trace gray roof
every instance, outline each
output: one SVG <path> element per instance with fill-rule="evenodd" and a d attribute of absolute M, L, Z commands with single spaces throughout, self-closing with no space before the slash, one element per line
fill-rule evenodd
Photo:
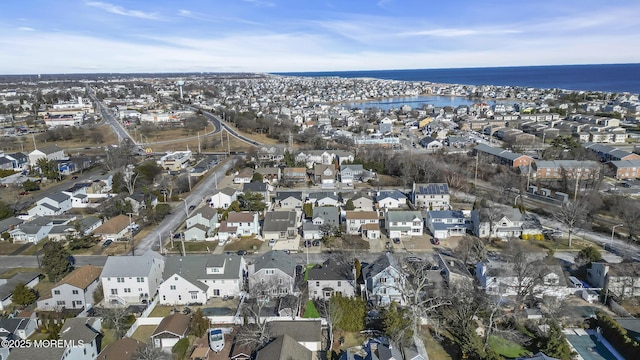
<path fill-rule="evenodd" d="M 387 219 L 391 222 L 410 222 L 417 218 L 422 221 L 423 219 L 422 213 L 419 211 L 405 211 L 387 211 Z"/>
<path fill-rule="evenodd" d="M 473 149 L 480 152 L 488 153 L 492 155 L 510 160 L 514 160 L 526 155 L 524 155 L 519 153 L 515 153 L 510 151 L 499 148 L 492 147 L 485 144 L 479 144 Z"/>
<path fill-rule="evenodd" d="M 330 198 L 339 201 L 339 197 L 335 193 L 329 192 L 311 192 L 313 193 L 309 193 L 308 199 L 313 199 L 320 200 L 318 199 Z"/>
<path fill-rule="evenodd" d="M 312 268 L 308 270 L 307 277 L 308 281 L 323 280 L 353 280 L 354 276 L 351 265 L 345 263 L 337 262 L 329 257 L 322 265 L 317 265 Z"/>
<path fill-rule="evenodd" d="M 464 215 L 462 211 L 458 210 L 430 210 L 432 211 L 427 211 L 427 214 L 429 218 L 434 219 L 441 219 L 460 218 L 464 218 Z"/>
<path fill-rule="evenodd" d="M 298 200 L 302 201 L 302 192 L 298 191 L 292 191 L 288 192 L 278 192 L 275 197 L 275 200 L 278 201 L 284 200 L 290 197 L 292 197 Z"/>
<path fill-rule="evenodd" d="M 296 211 L 273 211 L 271 212 L 267 212 L 264 219 L 263 227 L 263 231 L 274 231 L 278 232 L 281 231 L 285 231 L 291 228 L 296 226 Z"/>
<path fill-rule="evenodd" d="M 13 290 L 18 283 L 22 283 L 25 284 L 29 282 L 40 275 L 40 273 L 34 272 L 19 272 L 12 277 L 8 279 L 5 284 L 0 285 L 0 300 L 3 300 L 10 296 Z"/>
<path fill-rule="evenodd" d="M 635 159 L 631 160 L 627 160 L 611 161 L 611 164 L 616 168 L 631 168 L 640 167 L 640 159 Z"/>
<path fill-rule="evenodd" d="M 447 183 L 430 183 L 426 184 L 414 183 L 414 193 L 422 195 L 438 195 L 449 194 L 449 189 Z"/>
<path fill-rule="evenodd" d="M 268 323 L 268 331 L 270 335 L 274 337 L 282 335 L 288 335 L 298 342 L 321 342 L 323 338 L 322 339 L 321 320 L 311 320 L 297 321 L 285 320 L 281 321 L 277 320 Z"/>
<path fill-rule="evenodd" d="M 11 232 L 15 232 L 18 231 L 26 234 L 37 234 L 43 226 L 29 223 L 23 223 L 16 229 Z"/>
<path fill-rule="evenodd" d="M 261 349 L 256 352 L 256 360 L 288 360 L 292 359 L 309 360 L 314 359 L 312 352 L 288 335 L 285 334 L 278 337 L 269 343 Z"/>
<path fill-rule="evenodd" d="M 260 257 L 255 260 L 254 268 L 256 272 L 260 271 L 262 269 L 280 269 L 285 273 L 294 276 L 295 272 L 295 268 L 296 264 L 294 259 L 289 255 L 282 251 L 274 250 L 269 251 Z"/>
<path fill-rule="evenodd" d="M 395 199 L 400 201 L 408 199 L 406 198 L 408 197 L 401 192 L 397 190 L 391 190 L 389 191 L 380 191 L 376 197 L 376 201 L 380 201 L 386 198 L 390 198 Z"/>
<path fill-rule="evenodd" d="M 0 318 L 0 336 L 5 337 L 9 336 L 11 334 L 15 334 L 18 329 L 24 329 L 29 321 L 29 318 Z"/>
<path fill-rule="evenodd" d="M 268 186 L 266 183 L 260 182 L 250 182 L 252 183 L 247 183 L 243 184 L 242 192 L 264 192 L 268 190 Z"/>
<path fill-rule="evenodd" d="M 64 150 L 56 145 L 47 145 L 49 146 L 45 146 L 38 149 L 36 150 L 40 151 L 45 154 L 50 154 Z"/>
<path fill-rule="evenodd" d="M 84 230 L 91 227 L 102 220 L 97 217 L 93 216 L 88 216 L 79 220 L 78 222 L 81 230 Z"/>
<path fill-rule="evenodd" d="M 322 217 L 325 221 L 336 222 L 336 224 L 339 220 L 339 212 L 337 207 L 333 206 L 325 206 L 321 207 L 314 207 L 313 209 L 312 218 Z"/>
<path fill-rule="evenodd" d="M 53 200 L 59 203 L 63 202 L 69 199 L 70 197 L 70 196 L 61 192 L 57 192 L 57 193 L 50 194 L 45 197 Z"/>
<path fill-rule="evenodd" d="M 345 165 L 340 165 L 340 172 L 341 172 L 346 169 L 350 169 L 351 170 L 355 173 L 359 173 L 363 172 L 364 169 L 362 164 L 349 164 Z"/>
<path fill-rule="evenodd" d="M 66 347 L 18 347 L 11 350 L 9 360 L 53 360 L 62 359 L 62 357 L 66 351 Z"/>
<path fill-rule="evenodd" d="M 60 339 L 67 340 L 76 340 L 74 341 L 82 340 L 86 343 L 90 343 L 92 341 L 97 337 L 99 333 L 91 325 L 93 321 L 97 320 L 93 318 L 68 318 L 64 323 L 60 331 Z"/>
<path fill-rule="evenodd" d="M 70 225 L 54 225 L 49 232 L 51 234 L 59 234 L 70 233 L 74 231 L 76 231 L 75 230 L 74 226 Z"/>
<path fill-rule="evenodd" d="M 50 203 L 43 203 L 38 206 L 41 206 L 54 211 L 58 211 L 61 209 L 59 208 L 54 206 L 49 204 Z"/>
<path fill-rule="evenodd" d="M 549 160 L 551 161 L 535 160 L 535 168 L 564 168 L 568 169 L 577 168 L 598 168 L 600 164 L 594 161 L 564 160 Z"/>
<path fill-rule="evenodd" d="M 220 193 L 224 194 L 228 196 L 231 196 L 236 193 L 236 190 L 234 188 L 228 187 L 224 187 L 226 188 L 219 189 L 214 192 L 214 195 Z"/>
<path fill-rule="evenodd" d="M 149 251 L 140 256 L 109 256 L 104 266 L 101 277 L 143 277 L 148 276 L 153 266 L 159 262 L 164 262 L 164 258 L 156 252 Z"/>
<path fill-rule="evenodd" d="M 191 218 L 199 214 L 203 216 L 202 217 L 207 219 L 211 219 L 217 216 L 217 209 L 213 208 L 209 206 L 203 206 L 196 210 L 191 216 Z"/>
<path fill-rule="evenodd" d="M 209 279 L 238 279 L 240 272 L 242 257 L 234 253 L 228 254 L 223 254 L 194 255 L 180 256 L 167 256 L 166 258 L 163 279 L 167 279 L 176 273 L 205 291 L 209 287 L 198 281 Z M 206 267 L 224 267 L 223 272 L 207 274 Z"/>
<path fill-rule="evenodd" d="M 387 268 L 391 266 L 397 269 L 397 264 L 391 253 L 385 253 L 379 257 L 373 262 L 362 269 L 363 278 L 366 280 L 378 274 Z"/>
<path fill-rule="evenodd" d="M 0 221 L 0 233 L 7 231 L 11 228 L 15 226 L 23 223 L 23 220 L 19 219 L 15 217 L 10 217 Z"/>

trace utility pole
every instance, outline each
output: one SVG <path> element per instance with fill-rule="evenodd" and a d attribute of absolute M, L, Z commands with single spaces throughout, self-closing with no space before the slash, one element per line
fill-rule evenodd
<path fill-rule="evenodd" d="M 577 200 L 577 195 L 579 187 L 579 182 L 581 173 L 582 173 L 581 169 L 578 169 L 578 173 L 576 177 L 576 181 L 574 193 L 574 201 Z"/>
<path fill-rule="evenodd" d="M 158 237 L 159 243 L 160 254 L 163 254 L 164 253 L 163 249 L 162 238 L 161 233 L 158 233 Z"/>
<path fill-rule="evenodd" d="M 476 153 L 475 171 L 474 180 L 474 187 L 478 188 L 477 187 L 477 181 L 478 173 L 479 157 L 479 153 Z"/>
<path fill-rule="evenodd" d="M 135 256 L 134 236 L 133 232 L 132 223 L 132 217 L 133 213 L 127 213 L 128 216 L 129 214 L 129 224 L 130 240 L 131 246 L 132 256 Z"/>
<path fill-rule="evenodd" d="M 199 132 L 197 133 L 198 145 L 198 154 L 202 153 L 201 152 L 201 145 Z"/>
<path fill-rule="evenodd" d="M 229 135 L 229 131 L 226 132 L 227 136 L 227 146 L 228 150 L 227 152 L 229 156 L 230 154 L 230 144 Z"/>

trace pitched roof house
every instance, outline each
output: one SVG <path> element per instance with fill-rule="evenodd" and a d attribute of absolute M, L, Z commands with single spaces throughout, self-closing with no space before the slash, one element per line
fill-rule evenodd
<path fill-rule="evenodd" d="M 101 239 L 106 240 L 108 239 L 116 241 L 125 239 L 129 233 L 130 217 L 123 215 L 118 215 L 108 220 L 94 230 L 94 234 L 100 237 Z"/>
<path fill-rule="evenodd" d="M 391 253 L 385 253 L 373 262 L 369 264 L 362 269 L 362 274 L 365 282 L 364 289 L 367 299 L 379 305 L 387 305 L 394 301 L 404 306 L 405 301 L 402 289 L 404 280 L 402 271 Z"/>
<path fill-rule="evenodd" d="M 190 316 L 179 313 L 175 313 L 163 318 L 163 319 L 151 335 L 151 340 L 154 347 L 161 348 L 171 348 L 181 339 L 187 336 L 187 332 L 189 328 L 190 320 L 191 320 Z"/>
<path fill-rule="evenodd" d="M 280 296 L 293 293 L 295 284 L 295 260 L 289 255 L 282 251 L 271 250 L 255 260 L 255 263 L 248 266 L 249 272 L 249 288 L 253 291 L 257 290 L 262 291 L 268 291 L 271 295 Z"/>
<path fill-rule="evenodd" d="M 37 302 L 37 306 L 39 310 L 69 309 L 81 309 L 93 304 L 93 294 L 98 286 L 102 269 L 92 265 L 86 265 L 75 269 L 54 285 L 51 289 L 49 294 Z"/>
<path fill-rule="evenodd" d="M 326 260 L 323 264 L 315 266 L 307 271 L 307 275 L 309 294 L 309 299 L 322 299 L 327 300 L 336 293 L 346 297 L 351 297 L 356 294 L 355 271 L 352 265 L 343 262 L 339 262 L 330 258 Z"/>

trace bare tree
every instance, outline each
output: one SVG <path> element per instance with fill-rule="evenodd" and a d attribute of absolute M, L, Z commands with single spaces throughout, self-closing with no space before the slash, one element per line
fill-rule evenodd
<path fill-rule="evenodd" d="M 277 293 L 278 286 L 275 281 L 256 281 L 252 286 L 242 306 L 241 312 L 245 319 L 245 323 L 240 328 L 237 335 L 237 341 L 241 344 L 256 348 L 267 343 L 270 339 L 267 326 L 267 314 L 264 313 L 273 295 Z"/>
<path fill-rule="evenodd" d="M 572 236 L 575 229 L 584 221 L 586 214 L 586 208 L 583 202 L 579 200 L 575 200 L 573 201 L 568 201 L 563 203 L 560 208 L 555 211 L 554 216 L 555 219 L 566 227 L 568 232 L 568 246 L 571 247 L 572 243 Z"/>
<path fill-rule="evenodd" d="M 100 313 L 106 325 L 114 329 L 115 334 L 118 339 L 122 338 L 126 332 L 127 321 L 131 315 L 125 307 L 114 307 L 112 308 L 103 308 L 99 310 L 99 314 Z"/>
<path fill-rule="evenodd" d="M 495 223 L 505 215 L 502 212 L 500 207 L 492 203 L 487 202 L 485 206 L 479 210 L 480 220 L 486 222 L 488 222 L 489 226 L 489 239 L 493 235 L 495 235 L 494 232 Z"/>
<path fill-rule="evenodd" d="M 633 237 L 637 232 L 640 225 L 640 205 L 637 200 L 629 198 L 623 198 L 618 204 L 616 209 L 616 213 L 620 219 L 621 219 L 625 226 L 624 230 L 627 231 L 630 242 L 633 238 Z"/>
<path fill-rule="evenodd" d="M 128 165 L 126 170 L 124 174 L 124 185 L 127 190 L 130 196 L 131 195 L 135 192 L 135 186 L 140 174 L 139 173 L 134 171 L 133 166 L 134 165 Z"/>
<path fill-rule="evenodd" d="M 135 354 L 133 358 L 135 360 L 167 360 L 172 359 L 170 355 L 162 352 L 160 348 L 155 348 L 152 344 L 148 344 L 138 350 Z"/>
<path fill-rule="evenodd" d="M 330 300 L 318 300 L 316 303 L 316 307 L 322 317 L 327 320 L 328 332 L 328 348 L 330 351 L 333 345 L 334 326 L 341 321 L 343 314 L 342 308 L 338 306 Z"/>
<path fill-rule="evenodd" d="M 163 176 L 160 182 L 160 186 L 161 190 L 165 192 L 167 197 L 170 199 L 172 198 L 173 192 L 176 188 L 176 183 L 174 177 L 170 175 L 167 175 Z"/>
<path fill-rule="evenodd" d="M 459 242 L 458 246 L 454 250 L 454 254 L 459 258 L 466 264 L 475 264 L 482 260 L 486 259 L 487 253 L 485 245 L 482 240 L 476 237 L 465 235 Z"/>
<path fill-rule="evenodd" d="M 533 251 L 530 247 L 519 241 L 511 241 L 508 245 L 504 252 L 508 261 L 516 283 L 514 284 L 516 295 L 516 299 L 518 303 L 522 303 L 526 296 L 532 294 L 536 286 L 539 285 L 542 279 L 542 270 L 544 267 L 539 260 L 532 255 Z"/>

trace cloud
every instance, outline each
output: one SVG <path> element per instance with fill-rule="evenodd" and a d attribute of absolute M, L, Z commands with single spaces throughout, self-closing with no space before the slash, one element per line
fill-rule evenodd
<path fill-rule="evenodd" d="M 23 31 L 34 31 L 36 30 L 30 27 L 18 27 L 18 30 Z"/>
<path fill-rule="evenodd" d="M 178 11 L 178 15 L 186 17 L 189 17 L 193 15 L 193 13 L 191 11 L 183 9 L 181 9 Z"/>
<path fill-rule="evenodd" d="M 520 30 L 506 29 L 494 29 L 470 28 L 466 29 L 462 28 L 440 28 L 436 29 L 433 29 L 417 31 L 398 33 L 397 36 L 421 36 L 444 37 L 462 37 L 467 36 L 490 35 L 515 34 L 520 33 Z"/>
<path fill-rule="evenodd" d="M 153 13 L 145 12 L 138 10 L 131 10 L 123 8 L 123 7 L 108 3 L 96 1 L 92 1 L 85 4 L 89 6 L 98 8 L 113 14 L 121 15 L 122 16 L 133 17 L 148 20 L 161 20 L 157 13 Z"/>
<path fill-rule="evenodd" d="M 244 2 L 252 4 L 259 7 L 274 7 L 275 5 L 275 3 L 269 1 L 259 0 L 243 0 Z"/>

